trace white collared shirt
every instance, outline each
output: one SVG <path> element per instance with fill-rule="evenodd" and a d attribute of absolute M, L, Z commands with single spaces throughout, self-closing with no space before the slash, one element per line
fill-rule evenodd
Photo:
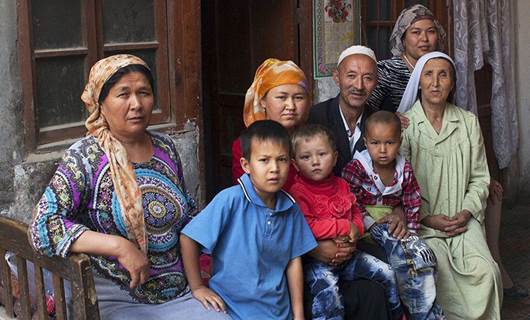
<path fill-rule="evenodd" d="M 361 121 L 363 114 L 363 113 L 360 114 L 357 120 L 354 132 L 351 131 L 340 106 L 339 107 L 339 111 L 349 140 L 350 150 L 350 151 L 353 156 L 353 151 L 356 144 L 361 137 L 362 132 L 361 131 Z"/>

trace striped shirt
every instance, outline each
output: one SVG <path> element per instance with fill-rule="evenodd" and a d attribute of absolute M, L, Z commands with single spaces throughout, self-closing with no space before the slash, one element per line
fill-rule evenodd
<path fill-rule="evenodd" d="M 395 112 L 399 106 L 401 99 L 406 87 L 411 74 L 405 62 L 399 56 L 388 59 L 379 61 L 378 64 L 378 84 L 367 101 L 367 105 L 374 110 L 386 110 Z"/>

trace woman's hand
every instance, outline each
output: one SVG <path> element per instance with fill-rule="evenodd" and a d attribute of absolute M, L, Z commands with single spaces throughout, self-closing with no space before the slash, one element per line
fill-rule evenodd
<path fill-rule="evenodd" d="M 402 129 L 404 129 L 408 128 L 409 124 L 409 119 L 403 114 L 399 112 L 396 112 L 396 114 L 399 118 L 401 123 Z"/>
<path fill-rule="evenodd" d="M 116 235 L 111 235 L 93 231 L 87 230 L 80 235 L 77 240 L 73 242 L 69 251 L 79 253 L 83 253 L 91 255 L 112 256 L 116 257 L 121 265 L 129 272 L 131 278 L 130 287 L 132 289 L 141 284 L 145 283 L 149 277 L 149 262 L 146 256 L 135 244 L 123 237 Z"/>
<path fill-rule="evenodd" d="M 455 236 L 466 231 L 467 231 L 467 225 L 472 216 L 470 212 L 467 210 L 462 210 L 462 211 L 456 214 L 452 219 L 454 222 L 453 226 L 446 228 L 445 232 L 450 236 Z"/>
<path fill-rule="evenodd" d="M 491 180 L 489 187 L 489 193 L 488 202 L 492 205 L 496 205 L 501 203 L 502 201 L 503 195 L 503 191 L 504 191 L 502 186 L 499 182 L 495 180 Z"/>
<path fill-rule="evenodd" d="M 410 233 L 406 227 L 406 223 L 405 214 L 402 208 L 399 206 L 393 209 L 393 211 L 377 221 L 378 224 L 387 223 L 389 224 L 388 232 L 392 234 L 395 238 L 400 239 L 405 239 L 409 237 Z"/>
<path fill-rule="evenodd" d="M 138 249 L 132 242 L 124 238 L 119 237 L 118 249 L 118 253 L 116 256 L 121 265 L 129 272 L 131 279 L 130 288 L 133 289 L 139 285 L 145 283 L 149 277 L 149 269 L 150 265 L 148 260 L 145 254 Z"/>
<path fill-rule="evenodd" d="M 212 290 L 205 286 L 201 286 L 192 291 L 192 295 L 209 311 L 211 306 L 214 310 L 218 312 L 222 312 L 226 313 L 226 307 L 223 300 Z"/>
<path fill-rule="evenodd" d="M 422 223 L 427 226 L 444 232 L 450 237 L 455 236 L 464 232 L 467 231 L 467 224 L 471 218 L 471 214 L 468 210 L 464 210 L 456 214 L 453 218 L 441 214 L 428 216 L 423 219 Z"/>

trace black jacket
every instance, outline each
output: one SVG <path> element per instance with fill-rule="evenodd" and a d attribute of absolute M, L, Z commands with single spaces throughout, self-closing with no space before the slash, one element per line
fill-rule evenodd
<path fill-rule="evenodd" d="M 326 126 L 333 132 L 336 140 L 338 155 L 337 163 L 334 169 L 334 175 L 341 177 L 343 169 L 349 161 L 350 162 L 355 151 L 362 151 L 366 149 L 363 138 L 364 134 L 364 125 L 365 119 L 373 112 L 368 108 L 366 106 L 362 116 L 360 128 L 362 133 L 353 150 L 350 149 L 348 136 L 339 109 L 339 101 L 340 95 L 336 97 L 315 105 L 311 109 L 308 121 L 308 123 L 319 124 Z"/>

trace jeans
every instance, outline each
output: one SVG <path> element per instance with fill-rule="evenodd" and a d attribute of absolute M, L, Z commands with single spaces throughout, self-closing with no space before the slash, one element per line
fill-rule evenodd
<path fill-rule="evenodd" d="M 370 232 L 374 241 L 384 248 L 388 261 L 392 268 L 395 274 L 399 290 L 399 295 L 409 314 L 409 320 L 424 320 L 445 319 L 442 308 L 435 301 L 436 296 L 435 275 L 436 258 L 433 251 L 426 244 L 422 239 L 415 235 L 410 235 L 407 239 L 399 240 L 390 235 L 388 231 L 388 223 L 382 224 L 375 224 L 371 227 Z"/>
<path fill-rule="evenodd" d="M 394 273 L 389 265 L 382 261 L 366 253 L 360 251 L 356 251 L 351 259 L 341 265 L 334 267 L 313 259 L 308 259 L 304 267 L 304 277 L 314 297 L 312 307 L 312 311 L 313 319 L 318 320 L 326 319 L 333 320 L 342 320 L 344 317 L 344 308 L 342 297 L 339 292 L 338 282 L 342 280 L 349 280 L 364 279 L 373 280 L 383 284 L 387 298 L 391 307 L 393 318 L 398 319 L 402 314 L 401 304 L 398 295 L 397 285 Z"/>

